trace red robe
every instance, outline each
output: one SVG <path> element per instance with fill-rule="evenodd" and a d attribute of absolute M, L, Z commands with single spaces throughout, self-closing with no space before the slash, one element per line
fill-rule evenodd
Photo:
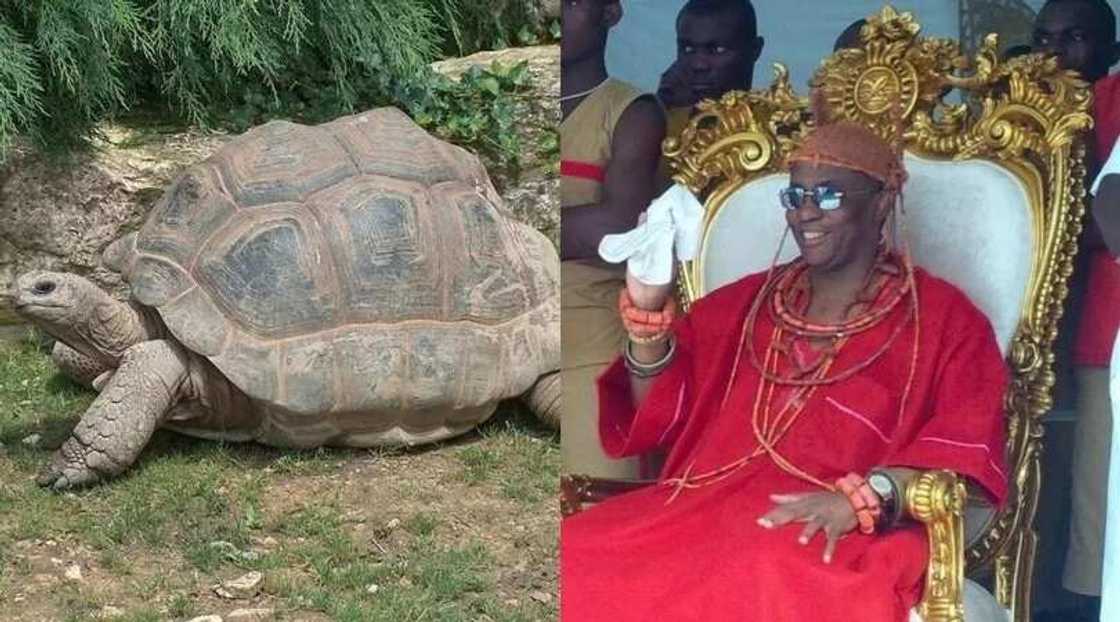
<path fill-rule="evenodd" d="M 1115 335 L 1120 328 L 1120 265 L 1106 247 L 1092 251 L 1088 267 L 1088 279 L 1085 290 L 1083 306 L 1072 354 L 1073 364 L 1081 366 L 1107 367 L 1110 362 Z M 1094 97 L 1093 108 L 1096 157 L 1099 165 L 1103 165 L 1107 160 L 1120 132 L 1120 74 L 1112 74 L 1094 83 Z M 1093 179 L 1086 179 L 1086 185 L 1091 186 Z"/>
<path fill-rule="evenodd" d="M 562 619 L 566 622 L 664 620 L 799 622 L 903 622 L 920 597 L 928 556 L 924 528 L 914 525 L 880 535 L 849 534 L 839 542 L 830 565 L 822 562 L 824 539 L 819 533 L 807 547 L 796 543 L 803 523 L 767 530 L 755 521 L 773 507 L 769 494 L 819 490 L 779 469 L 769 458 L 760 457 L 718 484 L 687 490 L 667 505 L 672 488 L 662 484 L 619 496 L 563 520 L 561 552 Z M 911 325 L 878 361 L 852 378 L 818 389 L 777 449 L 794 464 L 827 482 L 853 471 L 862 475 L 875 466 L 946 468 L 974 479 L 1000 504 L 1007 493 L 1002 402 L 1007 383 L 1006 368 L 986 317 L 954 286 L 919 270 L 916 279 L 920 300 L 920 348 L 907 410 L 899 416 L 899 403 L 910 365 L 914 332 Z M 627 371 L 619 360 L 600 378 L 600 435 L 608 453 L 623 457 L 662 448 L 669 451 L 661 479 L 680 476 L 690 464 L 695 474 L 729 464 L 756 447 L 749 416 L 760 374 L 745 360 L 741 364 L 725 409 L 720 409 L 745 315 L 765 276 L 755 274 L 704 297 L 674 327 L 679 350 L 672 364 L 657 378 L 640 410 L 632 408 Z M 884 323 L 853 339 L 840 351 L 833 370 L 844 370 L 876 349 L 910 310 L 902 303 Z M 755 337 L 757 352 L 764 353 L 773 324 L 766 312 L 760 312 Z"/>

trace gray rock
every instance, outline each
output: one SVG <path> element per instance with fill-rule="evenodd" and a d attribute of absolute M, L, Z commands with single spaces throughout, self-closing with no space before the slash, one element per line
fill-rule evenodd
<path fill-rule="evenodd" d="M 525 154 L 523 170 L 516 180 L 504 172 L 491 168 L 489 172 L 493 182 L 515 218 L 532 226 L 550 238 L 559 250 L 559 178 L 558 151 L 547 152 L 539 147 L 546 142 L 558 139 L 560 112 L 557 102 L 560 91 L 560 54 L 558 45 L 538 46 L 481 52 L 466 57 L 441 61 L 431 65 L 436 71 L 456 79 L 472 66 L 490 67 L 495 61 L 509 67 L 526 60 L 531 77 L 531 88 L 518 98 L 516 114 L 518 121 L 517 127 Z"/>
<path fill-rule="evenodd" d="M 223 622 L 222 616 L 216 615 L 205 615 L 190 619 L 186 622 Z"/>
<path fill-rule="evenodd" d="M 64 575 L 67 580 L 79 582 L 82 581 L 83 577 L 81 566 L 76 563 L 72 563 L 65 569 Z"/>
<path fill-rule="evenodd" d="M 214 587 L 215 593 L 222 598 L 231 599 L 246 599 L 251 598 L 259 592 L 261 584 L 263 580 L 263 575 L 257 571 L 253 571 L 235 579 L 223 582 L 219 585 Z"/>
<path fill-rule="evenodd" d="M 41 439 L 41 435 L 37 433 L 34 433 L 22 439 L 22 444 L 31 447 L 37 447 Z"/>
<path fill-rule="evenodd" d="M 272 620 L 274 616 L 274 610 L 266 608 L 249 608 L 244 609 L 237 609 L 228 613 L 225 617 L 226 622 L 234 622 L 241 621 L 243 622 Z"/>
<path fill-rule="evenodd" d="M 80 273 L 120 295 L 126 292 L 118 277 L 100 266 L 102 249 L 125 232 L 137 228 L 170 181 L 189 165 L 202 160 L 228 139 L 224 136 L 193 131 L 161 134 L 114 126 L 102 126 L 106 138 L 87 153 L 76 154 L 70 159 L 54 162 L 26 147 L 15 147 L 0 168 L 0 284 L 0 324 L 10 324 L 16 320 L 3 298 L 16 275 L 36 268 Z"/>

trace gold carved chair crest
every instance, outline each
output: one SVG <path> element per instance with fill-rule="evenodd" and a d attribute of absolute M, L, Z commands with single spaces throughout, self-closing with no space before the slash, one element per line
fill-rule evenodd
<path fill-rule="evenodd" d="M 917 612 L 925 622 L 962 620 L 966 575 L 987 583 L 996 600 L 1018 622 L 1029 620 L 1031 582 L 1037 539 L 1033 526 L 1040 489 L 1041 417 L 1052 407 L 1053 347 L 1081 227 L 1085 172 L 1081 134 L 1091 126 L 1089 89 L 1072 74 L 1058 70 L 1054 60 L 1033 55 L 1000 61 L 995 34 L 987 37 L 972 59 L 962 54 L 956 41 L 922 37 L 915 17 L 886 7 L 864 27 L 859 48 L 843 50 L 824 60 L 811 82 L 834 116 L 863 124 L 892 139 L 901 133 L 910 178 L 904 194 L 906 238 L 916 263 L 963 289 L 990 319 L 1013 378 L 1006 401 L 1010 503 L 999 513 L 970 501 L 964 482 L 948 472 L 927 472 L 907 492 L 908 509 L 929 528 L 931 556 L 925 593 Z M 719 100 L 703 102 L 683 133 L 663 145 L 677 180 L 704 199 L 705 214 L 699 255 L 680 267 L 680 289 L 686 304 L 722 285 L 770 266 L 786 225 L 776 192 L 788 183 L 786 158 L 812 125 L 808 98 L 794 94 L 786 69 L 778 65 L 774 83 L 766 90 L 728 93 Z M 567 476 L 562 501 L 567 511 L 627 488 L 628 484 Z M 780 260 L 793 259 L 797 245 L 787 242 Z"/>

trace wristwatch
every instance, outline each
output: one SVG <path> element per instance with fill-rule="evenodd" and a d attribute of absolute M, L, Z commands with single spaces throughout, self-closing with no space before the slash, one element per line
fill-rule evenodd
<path fill-rule="evenodd" d="M 871 471 L 866 480 L 871 489 L 880 499 L 881 511 L 880 515 L 882 527 L 892 527 L 897 523 L 901 515 L 901 503 L 897 484 L 891 476 L 881 471 Z"/>

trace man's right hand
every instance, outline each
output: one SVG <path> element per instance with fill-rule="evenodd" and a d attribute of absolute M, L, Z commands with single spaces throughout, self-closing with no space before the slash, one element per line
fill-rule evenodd
<path fill-rule="evenodd" d="M 626 276 L 626 284 L 629 296 L 636 307 L 651 311 L 659 311 L 664 307 L 672 288 L 672 282 L 664 285 L 646 285 L 633 276 L 628 270 Z"/>
<path fill-rule="evenodd" d="M 661 75 L 657 92 L 658 98 L 666 108 L 673 108 L 691 106 L 696 102 L 697 98 L 688 84 L 678 63 L 675 62 Z"/>

